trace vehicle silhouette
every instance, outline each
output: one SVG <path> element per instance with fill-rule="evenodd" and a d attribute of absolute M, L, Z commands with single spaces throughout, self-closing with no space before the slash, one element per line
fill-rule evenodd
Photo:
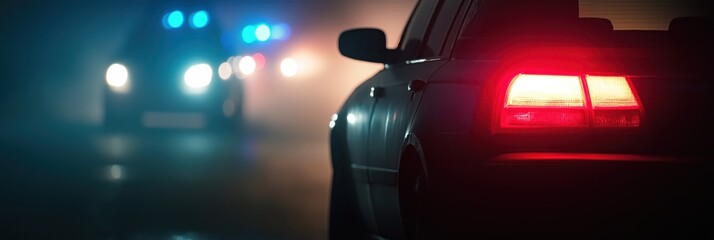
<path fill-rule="evenodd" d="M 338 47 L 345 57 L 382 64 L 386 67 L 357 87 L 334 117 L 330 134 L 333 170 L 329 235 L 331 239 L 428 239 L 513 238 L 674 238 L 701 239 L 714 237 L 712 199 L 712 118 L 709 110 L 713 104 L 714 30 L 710 3 L 693 1 L 652 2 L 644 1 L 546 0 L 542 1 L 510 0 L 447 1 L 419 0 L 396 49 L 385 48 L 385 34 L 379 29 L 351 29 L 341 34 Z M 678 13 L 667 16 L 668 9 Z"/>
<path fill-rule="evenodd" d="M 121 81 L 115 86 L 109 83 L 109 77 L 113 72 L 107 69 L 107 82 L 104 93 L 105 107 L 105 127 L 109 129 L 138 127 L 145 128 L 184 128 L 201 129 L 206 128 L 227 129 L 234 128 L 241 118 L 243 92 L 241 83 L 230 72 L 225 79 L 219 73 L 219 68 L 230 56 L 222 45 L 220 39 L 221 29 L 217 20 L 211 18 L 211 10 L 207 5 L 185 3 L 161 4 L 153 6 L 146 16 L 140 20 L 131 32 L 109 68 L 119 65 L 128 76 L 128 80 Z M 192 74 L 189 69 L 201 65 Z M 192 80 L 187 79 L 189 75 L 193 76 Z M 203 74 L 197 78 L 195 74 Z"/>

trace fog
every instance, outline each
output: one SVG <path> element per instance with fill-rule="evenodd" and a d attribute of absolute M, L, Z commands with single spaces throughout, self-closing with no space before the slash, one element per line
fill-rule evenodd
<path fill-rule="evenodd" d="M 338 53 L 337 38 L 342 30 L 359 27 L 377 27 L 387 32 L 389 46 L 394 48 L 416 0 L 385 1 L 213 1 L 209 4 L 214 23 L 220 24 L 224 33 L 236 35 L 245 25 L 263 23 L 285 23 L 291 27 L 290 39 L 251 45 L 238 42 L 226 55 L 235 56 L 262 53 L 267 58 L 265 67 L 242 79 L 232 79 L 244 83 L 244 123 L 238 131 L 132 129 L 128 131 L 106 131 L 104 127 L 105 71 L 125 45 L 130 32 L 139 24 L 160 24 L 161 19 L 149 23 L 140 21 L 155 5 L 188 4 L 192 1 L 147 2 L 143 1 L 5 1 L 0 8 L 1 49 L 0 128 L 1 192 L 2 232 L 33 237 L 65 236 L 80 238 L 158 238 L 179 236 L 196 239 L 213 238 L 310 239 L 326 238 L 331 167 L 329 158 L 328 125 L 330 118 L 355 87 L 382 68 L 380 64 L 360 62 L 343 57 Z M 286 57 L 296 59 L 299 67 L 294 78 L 280 75 L 279 61 Z"/>

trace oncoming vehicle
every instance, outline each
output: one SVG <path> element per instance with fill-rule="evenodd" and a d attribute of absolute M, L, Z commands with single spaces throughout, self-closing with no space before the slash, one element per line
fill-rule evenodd
<path fill-rule="evenodd" d="M 229 64 L 223 64 L 229 56 L 224 49 L 220 41 L 221 30 L 218 22 L 211 14 L 210 9 L 203 5 L 174 3 L 169 6 L 158 7 L 159 11 L 153 11 L 140 21 L 130 34 L 114 60 L 107 68 L 105 80 L 105 124 L 106 128 L 137 127 L 147 128 L 232 129 L 241 117 L 243 96 L 241 82 L 236 80 Z"/>
<path fill-rule="evenodd" d="M 708 109 L 713 105 L 714 30 L 711 4 L 705 1 L 493 0 L 420 0 L 413 12 L 397 49 L 386 49 L 384 32 L 376 29 L 355 29 L 343 32 L 338 42 L 341 53 L 349 58 L 384 64 L 385 68 L 356 88 L 330 123 L 333 172 L 329 232 L 331 239 L 369 238 L 374 239 L 438 239 L 567 237 L 572 238 L 714 238 L 712 135 L 714 131 Z"/>

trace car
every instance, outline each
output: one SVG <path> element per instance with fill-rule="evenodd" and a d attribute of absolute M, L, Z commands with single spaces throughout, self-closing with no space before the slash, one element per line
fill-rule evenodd
<path fill-rule="evenodd" d="M 106 129 L 147 128 L 166 128 L 207 129 L 228 130 L 236 128 L 242 117 L 243 86 L 232 72 L 231 65 L 225 61 L 230 57 L 221 42 L 221 28 L 218 20 L 212 15 L 209 6 L 186 2 L 153 6 L 147 15 L 139 21 L 129 34 L 126 42 L 106 69 L 104 98 L 105 114 L 104 120 Z"/>
<path fill-rule="evenodd" d="M 384 31 L 372 28 L 347 29 L 339 36 L 339 50 L 345 57 L 384 65 L 383 69 L 357 87 L 330 121 L 330 143 L 333 172 L 330 201 L 329 232 L 330 239 L 375 239 L 566 238 L 714 238 L 713 204 L 712 115 L 714 84 L 714 43 L 710 3 L 691 1 L 668 2 L 633 0 L 618 1 L 576 0 L 419 0 L 395 50 L 386 48 Z"/>

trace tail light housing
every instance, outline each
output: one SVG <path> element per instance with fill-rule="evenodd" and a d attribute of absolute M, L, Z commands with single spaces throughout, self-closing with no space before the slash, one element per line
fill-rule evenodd
<path fill-rule="evenodd" d="M 630 80 L 625 76 L 587 75 L 552 75 L 530 74 L 518 74 L 509 83 L 500 107 L 500 128 L 505 129 L 552 128 L 636 128 L 640 126 L 642 111 L 640 102 Z"/>

